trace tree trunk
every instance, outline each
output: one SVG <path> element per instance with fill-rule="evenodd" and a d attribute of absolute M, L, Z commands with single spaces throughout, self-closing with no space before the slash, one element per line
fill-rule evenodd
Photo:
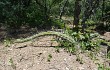
<path fill-rule="evenodd" d="M 80 17 L 81 8 L 80 1 L 82 0 L 76 0 L 75 3 L 74 16 L 73 27 L 73 29 L 75 25 L 75 29 L 77 30 L 78 33 L 78 26 L 80 18 L 79 15 Z"/>
<path fill-rule="evenodd" d="M 68 0 L 66 0 L 64 5 L 61 10 L 60 15 L 60 19 L 61 19 L 64 12 L 64 9 L 68 2 Z"/>
<path fill-rule="evenodd" d="M 104 23 L 104 14 L 105 2 L 104 4 L 105 0 L 103 0 L 102 9 L 102 20 Z"/>
<path fill-rule="evenodd" d="M 82 31 L 84 34 L 86 26 L 85 21 L 86 23 L 87 19 L 89 19 L 91 15 L 92 15 L 94 10 L 99 6 L 99 2 L 101 2 L 99 0 L 91 1 L 91 2 L 88 0 L 86 0 L 86 7 L 85 5 L 86 9 L 84 12 L 84 15 L 81 23 L 82 25 Z"/>

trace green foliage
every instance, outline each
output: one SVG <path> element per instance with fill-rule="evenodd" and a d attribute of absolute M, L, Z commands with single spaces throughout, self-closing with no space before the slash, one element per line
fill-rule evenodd
<path fill-rule="evenodd" d="M 24 25 L 29 25 L 30 27 L 47 28 L 51 27 L 52 26 L 57 26 L 58 28 L 62 28 L 63 26 L 62 22 L 59 20 L 54 19 L 56 18 L 51 18 L 52 15 L 52 17 L 57 15 L 58 17 L 60 13 L 63 6 L 64 6 L 65 0 L 31 0 L 29 3 L 29 0 L 18 0 L 14 1 L 10 0 L 3 0 L 1 1 L 0 2 L 0 24 L 2 24 L 8 27 L 8 28 L 12 28 L 14 29 L 19 28 Z M 101 13 L 102 7 L 102 2 L 103 4 L 102 0 L 100 1 L 95 1 L 95 0 L 91 2 L 90 2 L 87 0 L 82 0 L 81 2 L 82 10 L 81 15 L 79 17 L 83 20 L 84 17 L 85 21 L 90 18 L 91 19 L 95 21 L 95 22 L 99 20 L 101 20 L 102 16 L 102 11 Z M 63 15 L 67 16 L 70 15 L 68 16 L 73 16 L 74 5 L 75 1 L 72 0 L 68 0 L 67 5 L 64 9 L 64 11 Z M 107 24 L 105 28 L 106 29 L 110 30 L 110 26 L 109 21 L 110 13 L 109 9 L 110 5 L 108 4 L 110 4 L 109 0 L 106 0 L 105 3 L 104 16 L 105 20 L 103 20 L 107 22 Z M 87 23 L 87 24 L 91 24 L 91 21 L 90 21 L 88 22 Z M 93 3 L 93 6 L 90 4 Z M 100 24 L 100 25 L 104 26 L 101 24 Z M 95 6 L 97 7 L 94 7 Z M 85 12 L 87 13 L 84 13 Z"/>
<path fill-rule="evenodd" d="M 79 55 L 80 54 L 75 55 L 77 56 L 76 62 L 77 61 L 81 64 L 83 64 L 83 60 L 82 59 Z"/>
<path fill-rule="evenodd" d="M 58 28 L 64 28 L 64 24 L 61 20 L 55 19 L 57 20 L 53 19 L 53 25 L 51 26 L 54 26 Z"/>
<path fill-rule="evenodd" d="M 55 48 L 55 52 L 59 52 L 57 53 L 61 52 L 59 51 L 59 47 L 57 45 Z"/>
<path fill-rule="evenodd" d="M 43 32 L 42 32 L 38 34 L 36 34 L 27 38 L 22 39 L 18 39 L 15 41 L 13 42 L 17 43 L 21 43 L 24 42 L 29 41 L 38 37 L 48 35 L 53 35 L 58 37 L 62 39 L 56 41 L 60 42 L 61 45 L 59 46 L 65 47 L 67 50 L 68 51 L 72 53 L 75 53 L 79 47 L 80 48 L 83 50 L 84 53 L 84 50 L 90 50 L 94 52 L 98 51 L 96 52 L 98 52 L 100 43 L 102 42 L 100 41 L 102 40 L 98 39 L 98 34 L 96 33 L 82 33 L 80 32 L 76 33 L 78 32 L 74 32 L 71 30 L 67 30 L 63 33 L 53 31 Z"/>
<path fill-rule="evenodd" d="M 110 51 L 108 51 L 107 56 L 110 60 Z"/>
<path fill-rule="evenodd" d="M 12 43 L 11 39 L 10 38 L 6 38 L 3 42 L 5 46 L 6 47 L 10 47 Z"/>
<path fill-rule="evenodd" d="M 98 24 L 96 28 L 97 29 L 103 31 L 110 31 L 110 23 L 108 22 L 102 22 Z"/>
<path fill-rule="evenodd" d="M 99 18 L 98 21 L 99 21 L 97 25 L 97 29 L 99 30 L 106 31 L 110 31 L 110 1 L 109 0 L 105 0 L 104 3 L 104 8 L 102 13 L 99 7 L 97 14 L 96 12 L 96 16 L 99 16 L 97 18 Z M 102 14 L 103 12 L 103 16 Z M 102 8 L 103 8 L 103 7 L 102 6 Z M 99 15 L 99 14 L 100 14 L 101 15 Z M 93 16 L 93 18 L 94 18 L 94 17 Z"/>
<path fill-rule="evenodd" d="M 64 33 L 69 34 L 69 36 L 73 37 L 71 38 L 75 40 L 75 42 L 71 43 L 68 42 L 63 40 L 64 41 L 60 41 L 61 45 L 61 46 L 66 47 L 69 52 L 74 53 L 77 49 L 74 47 L 80 47 L 84 53 L 85 50 L 98 51 L 99 50 L 99 46 L 101 42 L 98 40 L 92 40 L 98 36 L 98 35 L 94 33 L 86 33 L 84 34 L 80 32 L 76 33 L 78 32 L 73 32 L 70 30 L 69 32 L 67 31 Z"/>
<path fill-rule="evenodd" d="M 60 46 L 65 48 L 67 51 L 68 52 L 73 53 L 71 54 L 76 54 L 77 49 L 76 48 L 74 44 L 66 41 L 57 41 L 60 42 L 61 45 Z"/>
<path fill-rule="evenodd" d="M 106 67 L 102 64 L 98 64 L 98 70 L 110 70 L 110 68 Z"/>
<path fill-rule="evenodd" d="M 21 22 L 23 22 L 23 18 L 25 14 L 24 13 L 23 11 L 25 10 L 21 4 L 16 2 L 14 4 L 12 1 L 8 0 L 2 0 L 1 2 L 0 0 L 0 4 L 1 8 L 0 6 L 1 11 L 0 16 L 1 14 L 0 19 L 1 23 L 5 24 L 6 25 L 8 26 L 6 27 L 15 28 L 19 28 L 19 25 L 20 27 L 23 23 Z"/>
<path fill-rule="evenodd" d="M 99 60 L 96 58 L 97 51 L 88 51 L 88 57 L 95 61 L 95 60 Z"/>
<path fill-rule="evenodd" d="M 50 54 L 49 53 L 47 60 L 49 63 L 52 58 L 52 55 Z"/>
<path fill-rule="evenodd" d="M 110 1 L 108 0 L 106 0 L 105 3 L 105 14 L 103 18 L 104 18 L 106 22 L 109 22 L 109 27 L 110 25 Z"/>
<path fill-rule="evenodd" d="M 9 61 L 10 63 L 12 68 L 16 70 L 16 67 L 12 58 L 11 57 Z"/>
<path fill-rule="evenodd" d="M 19 0 L 12 2 L 14 1 L 7 0 L 3 0 L 1 1 L 0 2 L 0 10 L 1 8 L 0 12 L 0 16 L 1 14 L 0 19 L 0 23 L 1 23 L 9 28 L 13 28 L 14 29 L 19 28 L 24 25 L 29 25 L 31 27 L 46 28 L 48 28 L 55 25 L 56 26 L 60 27 L 61 25 L 59 21 L 55 20 L 49 16 L 52 16 L 50 15 L 54 16 L 51 14 L 52 13 L 51 10 L 54 6 L 59 5 L 60 2 L 62 2 L 62 0 L 57 0 L 59 1 L 55 0 L 50 0 L 46 2 L 42 1 L 37 1 L 41 4 L 36 3 L 36 0 L 33 0 L 29 2 L 29 5 L 24 5 L 26 4 L 25 3 L 27 4 L 28 2 L 27 0 L 26 1 L 20 0 L 19 2 Z M 46 5 L 46 7 L 41 7 L 44 6 L 45 3 Z M 45 10 L 46 8 L 47 10 L 47 11 Z"/>

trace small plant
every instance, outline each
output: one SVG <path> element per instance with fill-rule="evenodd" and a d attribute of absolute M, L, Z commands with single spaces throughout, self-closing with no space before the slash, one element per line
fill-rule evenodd
<path fill-rule="evenodd" d="M 7 38 L 3 41 L 5 46 L 6 47 L 10 47 L 12 42 L 11 39 Z"/>
<path fill-rule="evenodd" d="M 64 40 L 62 41 L 63 40 L 59 41 L 61 44 L 61 46 L 66 48 L 68 52 L 69 51 L 71 53 L 75 53 L 76 52 L 78 47 L 81 48 L 82 52 L 85 52 L 85 50 L 94 51 L 94 52 L 98 52 L 100 43 L 102 43 L 100 41 L 96 39 L 95 41 L 94 38 L 97 38 L 98 34 L 96 33 L 84 33 L 78 32 L 79 33 L 75 32 L 74 32 L 70 30 L 66 30 L 65 33 L 66 34 L 71 37 L 74 41 L 75 42 L 71 42 L 71 43 L 67 41 Z"/>
<path fill-rule="evenodd" d="M 110 60 L 110 51 L 108 51 L 107 56 Z"/>
<path fill-rule="evenodd" d="M 53 26 L 57 27 L 58 28 L 64 28 L 64 23 L 61 21 L 63 20 L 53 19 Z"/>
<path fill-rule="evenodd" d="M 105 70 L 104 65 L 98 64 L 98 70 Z"/>
<path fill-rule="evenodd" d="M 77 56 L 76 62 L 77 61 L 81 64 L 83 64 L 82 56 L 81 58 L 79 55 L 80 54 L 75 55 Z"/>
<path fill-rule="evenodd" d="M 77 49 L 75 45 L 72 43 L 70 43 L 66 41 L 57 41 L 60 42 L 61 45 L 59 45 L 67 50 L 65 51 L 72 53 L 72 54 L 76 54 Z"/>
<path fill-rule="evenodd" d="M 55 52 L 59 52 L 57 53 L 61 52 L 59 51 L 59 47 L 57 45 L 55 48 Z"/>
<path fill-rule="evenodd" d="M 110 70 L 110 68 L 104 66 L 104 64 L 98 64 L 98 70 Z"/>
<path fill-rule="evenodd" d="M 95 56 L 93 52 L 91 50 L 89 53 L 89 56 L 91 59 L 95 59 Z"/>
<path fill-rule="evenodd" d="M 50 55 L 49 53 L 47 60 L 49 63 L 52 57 L 51 53 Z"/>
<path fill-rule="evenodd" d="M 67 51 L 73 54 L 77 53 L 76 52 L 76 48 L 74 47 L 69 47 L 68 46 Z"/>
<path fill-rule="evenodd" d="M 14 63 L 12 58 L 8 61 L 11 63 L 11 67 L 16 70 L 16 67 Z"/>

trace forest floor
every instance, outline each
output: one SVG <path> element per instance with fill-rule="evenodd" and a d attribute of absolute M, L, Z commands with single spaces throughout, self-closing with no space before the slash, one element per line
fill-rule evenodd
<path fill-rule="evenodd" d="M 4 45 L 2 41 L 0 44 L 0 70 L 98 70 L 98 64 L 104 64 L 104 66 L 109 66 L 110 62 L 107 62 L 105 58 L 104 57 L 106 51 L 102 51 L 107 49 L 105 48 L 107 47 L 102 48 L 102 49 L 98 55 L 97 54 L 96 59 L 92 58 L 89 56 L 89 52 L 83 53 L 79 53 L 76 55 L 71 54 L 68 52 L 63 48 L 59 48 L 59 53 L 57 50 L 54 46 L 56 46 L 59 44 L 55 41 L 52 42 L 52 41 L 54 37 L 52 36 L 47 36 L 43 37 L 40 37 L 40 38 L 33 41 L 31 41 L 23 43 L 17 43 L 13 44 L 9 47 L 5 47 L 5 43 Z M 16 34 L 11 36 L 9 34 L 9 37 L 19 38 L 22 37 L 27 37 L 32 35 L 38 32 L 36 29 L 28 29 L 28 30 L 24 28 L 23 30 L 22 28 L 20 32 Z M 7 35 L 6 30 L 2 29 L 0 29 L 0 40 L 4 40 L 6 35 Z M 110 41 L 110 32 L 106 32 L 103 36 L 107 39 L 109 39 Z M 77 61 L 78 58 L 80 58 L 80 61 Z"/>

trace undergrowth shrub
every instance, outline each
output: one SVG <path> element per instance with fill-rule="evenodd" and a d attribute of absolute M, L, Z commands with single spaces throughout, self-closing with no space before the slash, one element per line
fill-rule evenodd
<path fill-rule="evenodd" d="M 110 31 L 110 22 L 102 22 L 98 24 L 96 28 L 97 30 L 104 31 Z"/>
<path fill-rule="evenodd" d="M 76 51 L 77 51 L 78 48 L 81 48 L 83 53 L 85 50 L 94 51 L 98 51 L 100 47 L 99 46 L 101 42 L 100 40 L 96 39 L 94 39 L 98 37 L 98 34 L 96 33 L 85 33 L 77 32 L 79 33 L 75 32 L 74 32 L 71 30 L 67 31 L 69 30 L 66 30 L 65 33 L 70 36 L 73 37 L 71 38 L 75 40 L 76 41 L 72 43 L 68 43 L 70 42 L 63 40 L 57 42 L 60 42 L 62 47 L 65 47 L 68 51 L 72 53 Z"/>
<path fill-rule="evenodd" d="M 12 2 L 14 1 L 7 0 L 4 0 L 0 1 L 0 16 L 1 14 L 0 19 L 0 23 L 4 25 L 8 28 L 13 29 L 18 29 L 22 26 L 27 25 L 31 27 L 44 28 L 51 28 L 51 26 L 55 26 L 59 28 L 62 28 L 63 25 L 60 23 L 63 23 L 59 20 L 57 20 L 53 18 L 51 18 L 49 13 L 47 11 L 47 15 L 45 15 L 45 12 L 43 8 L 42 10 L 39 6 L 39 5 L 36 4 L 36 1 L 31 1 L 29 6 L 25 7 L 23 3 L 22 5 L 22 0 L 20 2 L 19 0 Z"/>
<path fill-rule="evenodd" d="M 58 28 L 64 28 L 64 23 L 59 19 L 53 19 L 52 27 L 53 26 L 54 26 Z"/>

